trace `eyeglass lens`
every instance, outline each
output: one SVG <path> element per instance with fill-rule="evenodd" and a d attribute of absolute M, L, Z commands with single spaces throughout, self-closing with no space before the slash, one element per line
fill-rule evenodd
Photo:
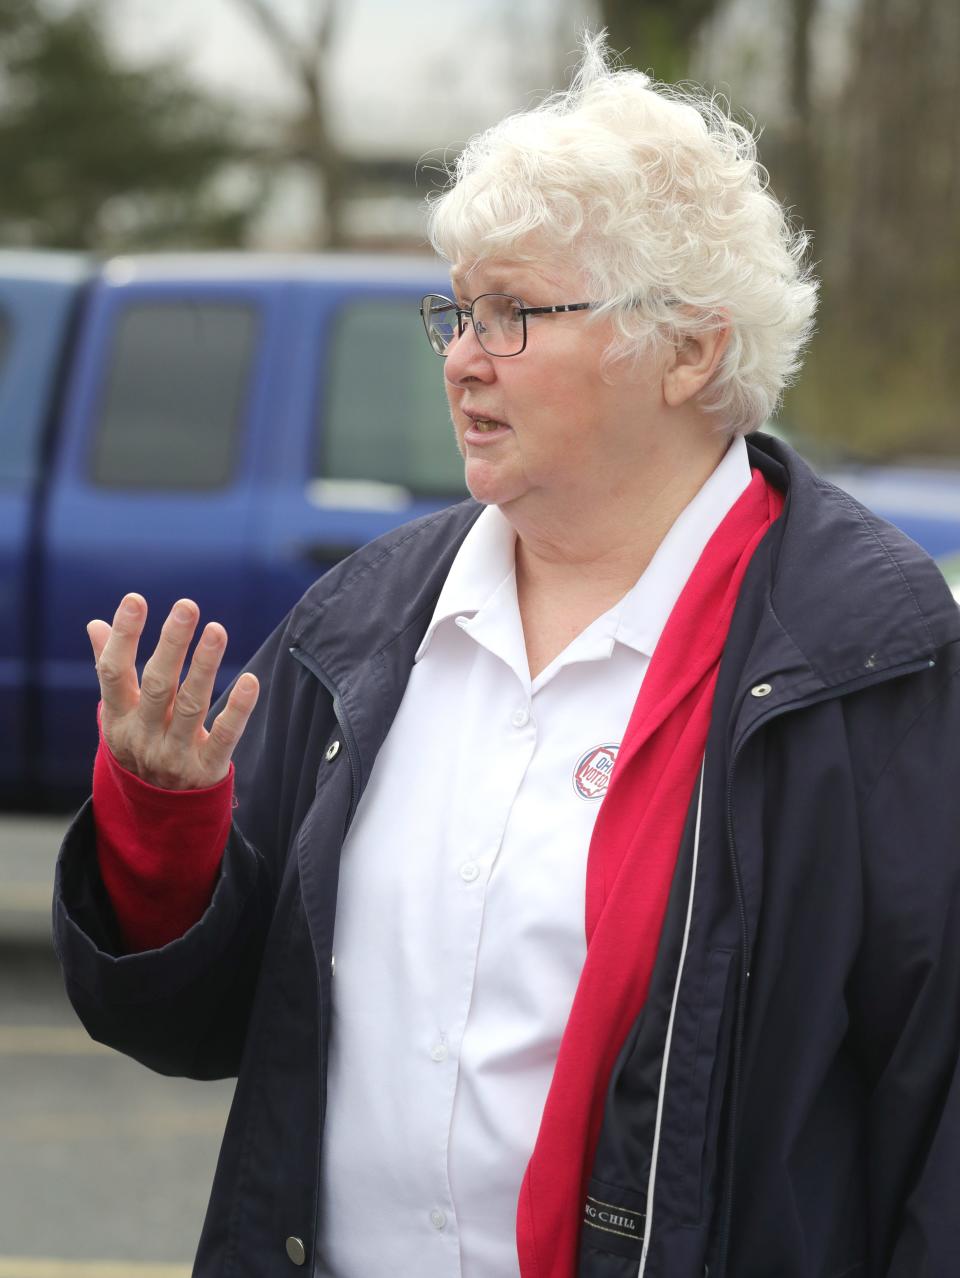
<path fill-rule="evenodd" d="M 493 355 L 506 356 L 519 353 L 524 347 L 524 320 L 519 299 L 505 294 L 485 294 L 475 299 L 470 310 L 478 339 L 484 350 Z M 457 308 L 446 299 L 437 294 L 425 299 L 424 312 L 428 336 L 435 351 L 443 355 L 459 332 Z"/>

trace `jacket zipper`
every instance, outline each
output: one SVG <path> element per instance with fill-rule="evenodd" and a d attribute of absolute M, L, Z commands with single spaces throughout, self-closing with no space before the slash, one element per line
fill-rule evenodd
<path fill-rule="evenodd" d="M 730 1093 L 729 1138 L 723 1185 L 723 1200 L 718 1257 L 718 1278 L 723 1278 L 726 1268 L 732 1210 L 734 1165 L 740 1085 L 741 1062 L 746 1004 L 746 992 L 750 974 L 748 965 L 749 935 L 739 856 L 736 845 L 733 820 L 733 779 L 739 755 L 752 731 L 737 747 L 728 772 L 726 802 L 727 837 L 740 925 L 739 981 L 735 1013 L 732 1070 Z"/>
<path fill-rule="evenodd" d="M 695 825 L 690 888 L 682 943 L 666 1035 L 658 1094 L 650 1172 L 647 1189 L 646 1210 L 643 1244 L 637 1278 L 644 1278 L 651 1239 L 655 1191 L 666 1084 L 675 1018 L 688 944 L 695 892 L 698 863 L 705 767 L 705 756 L 700 768 L 698 803 Z"/>
<path fill-rule="evenodd" d="M 351 771 L 351 798 L 345 832 L 351 824 L 359 799 L 360 759 L 355 740 L 344 711 L 339 691 L 316 661 L 297 646 L 290 646 L 291 656 L 316 677 L 332 698 L 334 713 L 344 742 Z M 318 1126 L 315 1171 L 315 1189 L 314 1212 L 311 1224 L 310 1246 L 311 1270 L 315 1268 L 319 1214 L 322 1138 L 325 1121 L 325 1086 L 326 1060 L 323 1052 L 319 1063 L 321 1068 L 318 1074 L 321 1095 L 318 1099 Z M 323 1044 L 324 1024 L 323 1009 L 318 982 L 318 1047 Z"/>

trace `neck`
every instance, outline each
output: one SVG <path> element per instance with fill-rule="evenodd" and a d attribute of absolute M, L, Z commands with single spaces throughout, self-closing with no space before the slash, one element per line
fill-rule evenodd
<path fill-rule="evenodd" d="M 505 505 L 504 512 L 517 531 L 517 568 L 518 590 L 557 592 L 578 595 L 613 596 L 610 605 L 628 591 L 643 573 L 673 523 L 711 475 L 725 453 L 729 441 L 712 437 L 695 457 L 685 456 L 683 466 L 669 465 L 669 458 L 650 465 L 642 475 L 625 482 L 622 476 L 611 475 L 602 495 L 570 494 L 567 500 L 539 501 L 534 493 L 521 511 Z"/>
<path fill-rule="evenodd" d="M 710 476 L 726 451 L 727 441 L 710 438 L 711 447 L 694 457 L 687 456 L 682 467 L 651 466 L 637 483 L 626 484 L 613 475 L 604 495 L 586 499 L 582 491 L 565 502 L 548 503 L 525 499 L 522 510 L 502 507 L 517 532 L 516 555 L 517 596 L 532 678 L 589 625 L 621 599 L 642 575 L 673 523 Z"/>

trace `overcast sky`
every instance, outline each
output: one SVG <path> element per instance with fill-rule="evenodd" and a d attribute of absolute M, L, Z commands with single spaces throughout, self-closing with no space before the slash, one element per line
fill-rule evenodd
<path fill-rule="evenodd" d="M 423 150 L 458 141 L 523 101 L 525 94 L 550 87 L 558 70 L 574 61 L 577 22 L 593 11 L 591 0 L 488 0 L 481 5 L 459 0 L 352 0 L 341 7 L 331 83 L 339 109 L 339 131 L 345 144 L 356 150 Z M 283 109 L 295 101 L 295 91 L 262 35 L 232 0 L 114 0 L 108 8 L 116 44 L 131 60 L 146 61 L 172 54 L 187 72 L 217 91 L 264 110 Z M 302 29 L 312 0 L 272 0 L 294 28 Z"/>

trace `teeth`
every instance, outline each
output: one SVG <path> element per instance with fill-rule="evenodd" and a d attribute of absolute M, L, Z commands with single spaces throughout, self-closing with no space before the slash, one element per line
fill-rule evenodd
<path fill-rule="evenodd" d="M 500 422 L 489 419 L 474 419 L 474 427 L 482 432 L 488 432 L 496 430 L 501 426 Z"/>

